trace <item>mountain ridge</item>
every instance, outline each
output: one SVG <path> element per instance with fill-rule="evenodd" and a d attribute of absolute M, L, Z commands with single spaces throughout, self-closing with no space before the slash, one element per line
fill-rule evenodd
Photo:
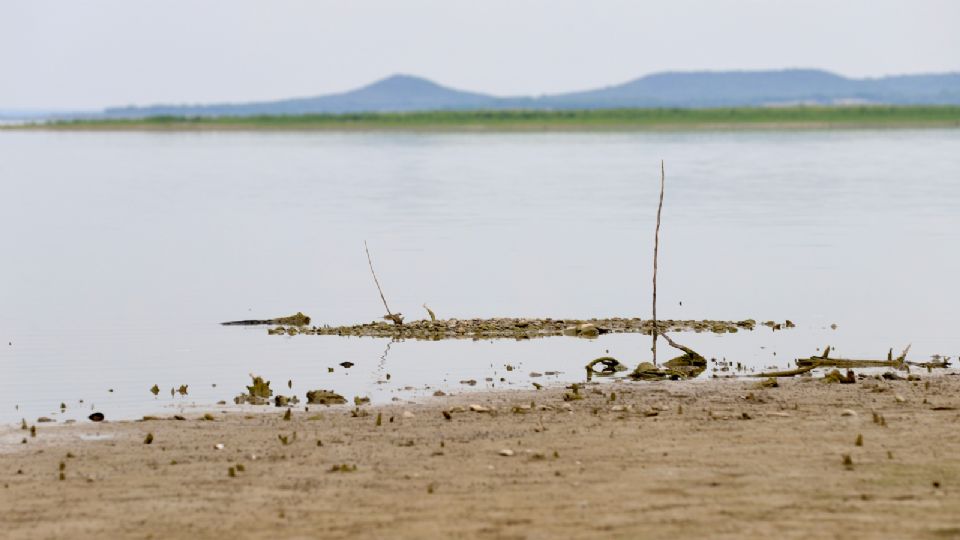
<path fill-rule="evenodd" d="M 156 116 L 240 116 L 442 111 L 457 110 L 559 110 L 582 109 L 758 107 L 808 104 L 813 105 L 860 104 L 909 105 L 960 105 L 960 73 L 900 75 L 871 78 L 848 78 L 825 70 L 807 69 L 756 71 L 702 71 L 653 73 L 618 84 L 591 90 L 533 96 L 497 96 L 452 88 L 422 77 L 406 74 L 395 74 L 356 89 L 333 94 L 242 103 L 172 104 L 106 108 L 95 116 L 113 118 L 138 118 Z"/>

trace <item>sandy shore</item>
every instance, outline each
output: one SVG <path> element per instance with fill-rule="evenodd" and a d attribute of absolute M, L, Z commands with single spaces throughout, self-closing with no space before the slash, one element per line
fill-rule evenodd
<path fill-rule="evenodd" d="M 5 538 L 286 538 L 399 537 L 562 538 L 566 537 L 857 538 L 960 538 L 960 375 L 923 376 L 922 382 L 864 380 L 852 385 L 827 384 L 815 379 L 782 380 L 778 388 L 761 388 L 754 379 L 643 383 L 621 382 L 585 386 L 574 401 L 564 401 L 565 388 L 436 397 L 427 403 L 361 407 L 367 413 L 354 417 L 353 407 L 294 409 L 290 421 L 275 407 L 268 414 L 215 413 L 212 421 L 200 417 L 60 426 L 38 424 L 37 433 L 7 428 L 0 438 L 0 535 Z M 470 411 L 472 403 L 490 411 Z"/>

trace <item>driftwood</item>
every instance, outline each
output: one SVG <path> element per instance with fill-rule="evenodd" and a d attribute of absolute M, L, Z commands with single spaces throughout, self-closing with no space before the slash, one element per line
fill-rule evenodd
<path fill-rule="evenodd" d="M 807 373 L 813 370 L 816 366 L 811 365 L 791 370 L 767 372 L 756 374 L 751 374 L 747 377 L 768 378 L 774 378 L 791 377 Z"/>
<path fill-rule="evenodd" d="M 827 379 L 835 379 L 839 382 L 852 382 L 849 370 L 853 368 L 866 368 L 891 367 L 896 369 L 909 371 L 909 366 L 923 367 L 928 369 L 939 368 L 945 368 L 950 366 L 949 359 L 937 356 L 932 362 L 907 362 L 906 357 L 910 348 L 909 344 L 900 355 L 894 358 L 892 349 L 889 350 L 886 360 L 830 358 L 831 347 L 827 345 L 822 354 L 796 360 L 798 368 L 791 370 L 769 372 L 747 375 L 748 377 L 765 378 L 791 377 L 807 373 L 817 368 L 826 367 L 848 370 L 847 376 L 843 376 L 835 369 L 836 375 L 832 372 L 827 375 Z"/>
<path fill-rule="evenodd" d="M 246 320 L 223 322 L 222 325 L 229 326 L 243 326 L 266 325 L 304 326 L 310 325 L 311 318 L 298 311 L 297 314 L 287 317 L 283 317 L 266 320 Z"/>
<path fill-rule="evenodd" d="M 588 381 L 594 376 L 614 376 L 617 372 L 628 371 L 628 368 L 618 360 L 612 357 L 601 357 L 592 361 L 586 365 L 586 377 Z M 602 365 L 602 368 L 597 369 L 598 364 Z"/>
<path fill-rule="evenodd" d="M 910 348 L 909 344 L 904 351 L 897 358 L 893 358 L 891 349 L 886 360 L 854 359 L 829 358 L 831 347 L 827 346 L 822 354 L 796 360 L 798 367 L 809 367 L 813 368 L 820 367 L 851 368 L 892 367 L 896 369 L 905 370 L 909 371 L 909 367 L 905 359 Z"/>

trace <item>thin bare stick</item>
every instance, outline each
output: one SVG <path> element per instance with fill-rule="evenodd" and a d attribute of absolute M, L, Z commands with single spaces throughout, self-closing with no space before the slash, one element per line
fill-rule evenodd
<path fill-rule="evenodd" d="M 653 266 L 653 278 L 652 309 L 653 326 L 652 335 L 652 352 L 654 365 L 657 365 L 657 340 L 658 336 L 657 317 L 656 306 L 657 308 L 657 274 L 658 258 L 659 234 L 663 201 L 664 196 L 665 178 L 664 162 L 661 159 L 661 182 L 656 224 Z"/>
<path fill-rule="evenodd" d="M 393 314 L 388 306 L 376 275 L 372 265 L 372 261 L 366 241 L 364 241 L 364 245 L 369 265 L 374 281 L 386 310 L 388 315 L 383 318 L 392 321 L 397 324 L 402 324 L 402 315 L 398 314 Z"/>

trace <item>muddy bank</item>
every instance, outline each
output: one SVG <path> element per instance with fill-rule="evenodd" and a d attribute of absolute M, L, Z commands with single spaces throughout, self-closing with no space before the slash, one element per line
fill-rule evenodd
<path fill-rule="evenodd" d="M 132 422 L 79 423 L 67 426 L 39 426 L 35 437 L 15 428 L 0 436 L 0 520 L 5 538 L 290 537 L 329 538 L 368 537 L 558 538 L 607 537 L 684 538 L 954 538 L 960 533 L 960 380 L 955 372 L 914 381 L 871 379 L 848 385 L 827 384 L 818 378 L 781 380 L 776 388 L 741 379 L 673 382 L 619 382 L 583 385 L 572 400 L 569 388 L 465 394 L 386 406 L 303 406 L 257 414 L 230 412 Z"/>
<path fill-rule="evenodd" d="M 272 335 L 327 335 L 429 340 L 454 339 L 528 339 L 558 336 L 569 336 L 590 338 L 609 333 L 634 333 L 651 334 L 654 322 L 637 318 L 575 319 L 551 319 L 497 318 L 493 319 L 470 319 L 424 320 L 408 322 L 401 325 L 382 321 L 349 326 L 278 326 L 267 330 Z M 698 332 L 733 333 L 743 330 L 753 330 L 757 324 L 753 319 L 738 321 L 704 320 L 660 320 L 657 326 L 660 332 Z M 773 328 L 774 323 L 779 328 L 781 324 L 770 322 L 763 324 Z"/>

